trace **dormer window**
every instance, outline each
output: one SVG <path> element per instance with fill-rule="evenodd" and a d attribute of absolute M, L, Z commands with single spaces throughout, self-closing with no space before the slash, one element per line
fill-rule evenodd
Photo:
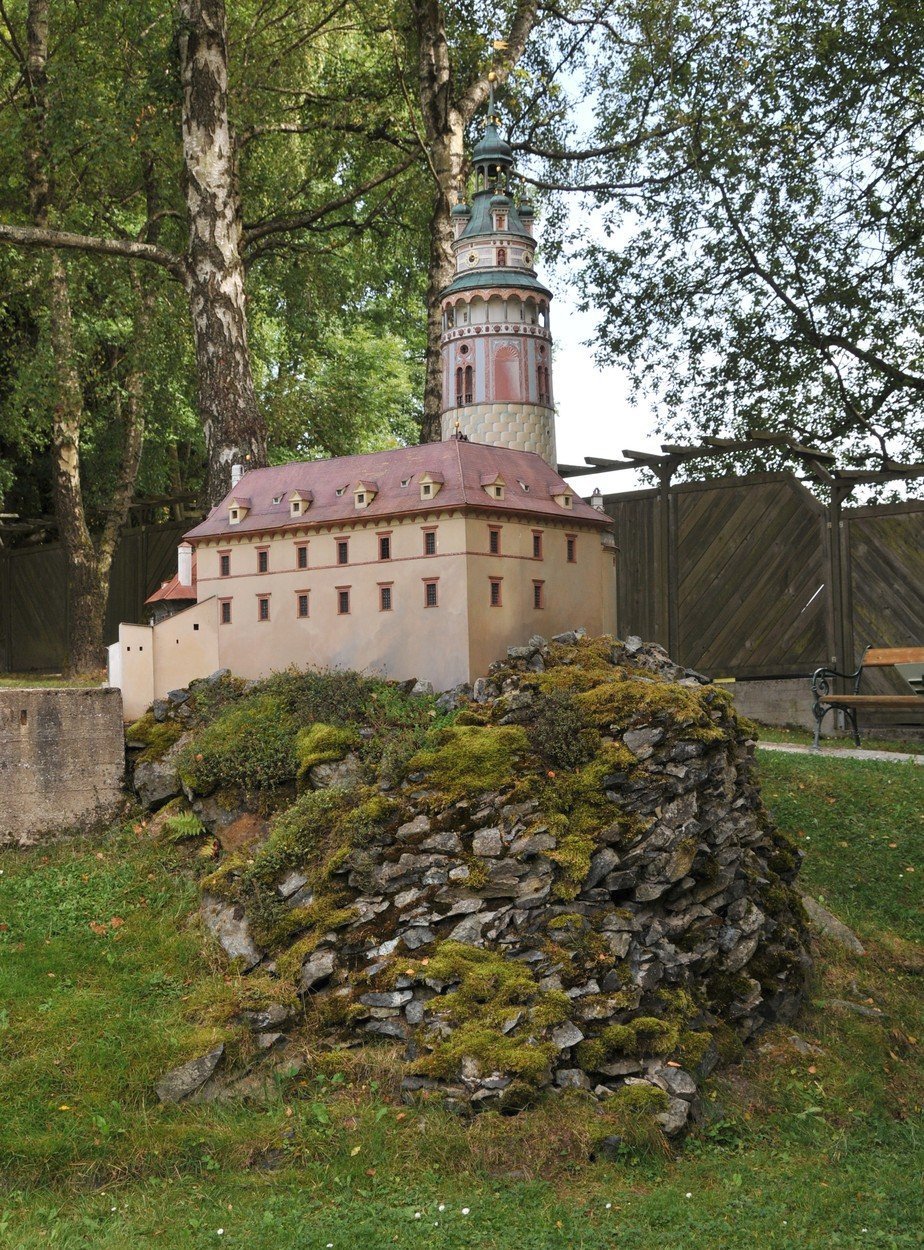
<path fill-rule="evenodd" d="M 229 523 L 233 525 L 239 524 L 245 517 L 251 508 L 251 501 L 249 498 L 237 497 L 232 497 L 229 503 Z"/>
<path fill-rule="evenodd" d="M 497 473 L 487 473 L 481 475 L 481 485 L 491 499 L 498 500 L 503 500 L 505 496 L 505 480 Z"/>
<path fill-rule="evenodd" d="M 313 499 L 313 493 L 309 490 L 302 489 L 291 492 L 289 496 L 290 514 L 291 517 L 298 517 L 307 512 Z"/>
<path fill-rule="evenodd" d="M 424 472 L 419 479 L 420 485 L 420 498 L 425 501 L 433 498 L 439 493 L 444 481 L 443 475 L 429 472 Z"/>
<path fill-rule="evenodd" d="M 550 488 L 549 492 L 552 498 L 557 505 L 566 509 L 571 509 L 574 496 L 564 485 L 553 484 Z"/>
<path fill-rule="evenodd" d="M 336 489 L 336 497 L 340 498 L 343 496 L 346 490 L 346 486 L 342 486 Z"/>
<path fill-rule="evenodd" d="M 283 495 L 277 495 L 273 497 L 272 503 L 275 505 L 281 504 L 283 501 Z"/>
<path fill-rule="evenodd" d="M 368 481 L 359 481 L 354 488 L 354 503 L 357 508 L 363 508 L 368 507 L 375 497 L 378 492 L 378 486 L 376 482 Z"/>

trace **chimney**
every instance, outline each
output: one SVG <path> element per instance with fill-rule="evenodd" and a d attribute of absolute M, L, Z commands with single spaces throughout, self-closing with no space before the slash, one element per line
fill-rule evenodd
<path fill-rule="evenodd" d="M 180 586 L 185 587 L 192 587 L 192 548 L 191 544 L 184 542 L 178 546 L 178 581 Z"/>
<path fill-rule="evenodd" d="M 234 489 L 240 481 L 244 473 L 244 467 L 240 464 L 233 464 L 231 468 L 231 489 Z"/>

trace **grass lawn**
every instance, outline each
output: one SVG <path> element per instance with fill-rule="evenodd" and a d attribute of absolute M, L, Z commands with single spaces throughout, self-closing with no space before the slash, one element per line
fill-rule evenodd
<path fill-rule="evenodd" d="M 0 676 L 0 688 L 81 688 L 96 687 L 104 684 L 104 673 L 89 677 L 80 677 L 69 679 L 60 674 L 38 673 L 6 674 Z"/>
<path fill-rule="evenodd" d="M 438 1108 L 403 1107 L 388 1096 L 389 1050 L 346 1080 L 317 1075 L 311 1063 L 263 1104 L 161 1108 L 150 1087 L 160 1072 L 233 1033 L 221 1021 L 243 988 L 216 960 L 202 959 L 202 935 L 188 919 L 195 903 L 191 850 L 154 844 L 141 827 L 29 852 L 0 851 L 0 1246 L 13 1248 L 272 1247 L 281 1250 L 384 1248 L 719 1250 L 726 1247 L 910 1247 L 921 1245 L 922 949 L 921 831 L 924 818 L 924 770 L 916 767 L 765 753 L 760 761 L 768 803 L 806 852 L 802 882 L 856 929 L 869 950 L 864 958 L 821 946 L 811 1005 L 795 1027 L 771 1030 L 708 1087 L 710 1116 L 676 1156 L 656 1146 L 607 1161 L 588 1159 L 587 1119 L 580 1104 L 557 1098 L 515 1119 L 484 1112 L 471 1126 Z M 881 1016 L 863 1016 L 836 1005 L 839 999 L 880 1010 Z"/>
<path fill-rule="evenodd" d="M 887 736 L 888 731 L 868 732 L 861 726 L 860 736 L 862 749 L 898 752 L 909 754 L 924 754 L 924 737 Z M 762 741 L 778 743 L 788 743 L 811 746 L 813 742 L 813 732 L 805 729 L 759 725 L 759 736 Z M 821 735 L 820 744 L 822 751 L 850 749 L 856 748 L 851 735 L 834 736 L 829 733 Z"/>

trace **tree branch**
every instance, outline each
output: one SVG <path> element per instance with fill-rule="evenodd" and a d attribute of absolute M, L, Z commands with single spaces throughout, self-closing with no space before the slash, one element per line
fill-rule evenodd
<path fill-rule="evenodd" d="M 416 163 L 415 158 L 411 157 L 338 197 L 317 208 L 270 219 L 245 228 L 243 239 L 243 248 L 249 251 L 256 242 L 268 235 L 296 230 L 308 227 L 326 215 L 360 199 L 363 195 L 398 176 Z"/>
<path fill-rule="evenodd" d="M 73 250 L 145 261 L 156 264 L 165 269 L 177 280 L 183 281 L 185 276 L 185 264 L 181 257 L 156 245 L 127 239 L 102 238 L 44 228 L 18 226 L 0 222 L 0 242 L 20 247 L 36 247 L 55 250 Z"/>

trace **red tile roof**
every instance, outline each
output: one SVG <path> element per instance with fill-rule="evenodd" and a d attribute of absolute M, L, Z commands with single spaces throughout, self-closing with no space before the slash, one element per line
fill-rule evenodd
<path fill-rule="evenodd" d="M 552 493 L 574 492 L 569 485 L 535 453 L 453 439 L 360 455 L 256 469 L 245 474 L 236 490 L 246 489 L 252 506 L 239 525 L 228 525 L 228 507 L 234 491 L 184 536 L 192 542 L 222 535 L 258 532 L 405 514 L 470 506 L 506 514 L 524 514 L 610 526 L 611 519 L 576 496 L 567 512 L 549 498 Z M 274 504 L 272 499 L 309 486 L 315 500 L 301 517 L 292 518 L 287 503 Z M 336 493 L 347 485 L 375 481 L 379 488 L 370 505 L 358 510 L 351 492 Z M 420 501 L 419 480 L 429 472 L 432 481 L 443 477 L 444 483 L 432 500 Z M 503 500 L 492 499 L 481 486 L 485 478 L 491 481 L 503 474 L 507 489 Z"/>
<path fill-rule="evenodd" d="M 171 601 L 196 600 L 197 557 L 194 550 L 192 557 L 191 585 L 180 586 L 177 573 L 170 580 L 163 582 L 159 589 L 145 600 L 146 605 L 162 601 Z"/>

